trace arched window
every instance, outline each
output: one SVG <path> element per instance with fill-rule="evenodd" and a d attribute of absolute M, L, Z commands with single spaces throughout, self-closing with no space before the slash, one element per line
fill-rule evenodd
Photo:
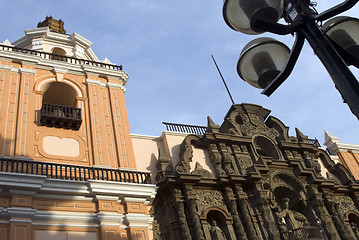
<path fill-rule="evenodd" d="M 67 84 L 60 82 L 52 82 L 47 84 L 44 88 L 43 104 L 44 103 L 62 105 L 64 106 L 75 107 L 77 102 L 76 97 L 77 96 L 76 92 L 72 87 Z"/>
<path fill-rule="evenodd" d="M 65 50 L 61 48 L 56 47 L 52 49 L 52 59 L 61 61 L 65 61 L 67 60 L 63 57 L 66 56 L 66 52 Z"/>
<path fill-rule="evenodd" d="M 51 82 L 44 86 L 44 92 L 41 111 L 41 116 L 40 120 L 42 125 L 53 127 L 73 129 L 78 130 L 82 122 L 81 115 L 81 108 L 76 108 L 77 102 L 77 95 L 75 90 L 70 86 L 64 83 L 60 82 Z"/>

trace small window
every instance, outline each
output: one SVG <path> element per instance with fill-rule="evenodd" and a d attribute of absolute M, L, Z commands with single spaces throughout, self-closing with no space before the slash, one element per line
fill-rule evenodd
<path fill-rule="evenodd" d="M 60 48 L 56 47 L 52 49 L 52 59 L 62 61 L 66 61 L 65 55 L 66 57 L 66 51 Z"/>

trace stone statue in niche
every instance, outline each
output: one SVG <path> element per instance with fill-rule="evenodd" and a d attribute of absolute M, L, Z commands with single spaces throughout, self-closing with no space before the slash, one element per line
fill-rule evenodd
<path fill-rule="evenodd" d="M 283 231 L 285 231 L 297 229 L 309 225 L 309 223 L 306 217 L 302 214 L 293 210 L 289 209 L 289 199 L 287 198 L 282 198 L 279 204 L 279 211 L 277 214 L 280 224 L 279 228 Z"/>
<path fill-rule="evenodd" d="M 222 230 L 217 224 L 215 220 L 212 221 L 211 231 L 211 235 L 213 240 L 227 240 L 227 239 L 223 231 Z"/>

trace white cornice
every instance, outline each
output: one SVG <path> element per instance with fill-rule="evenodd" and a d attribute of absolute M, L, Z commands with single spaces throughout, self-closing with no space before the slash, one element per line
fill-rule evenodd
<path fill-rule="evenodd" d="M 11 71 L 12 67 L 13 66 L 3 65 L 0 64 L 0 70 L 4 70 Z"/>
<path fill-rule="evenodd" d="M 70 40 L 75 44 L 79 43 L 80 44 L 86 48 L 88 48 L 92 46 L 93 44 L 92 42 L 79 34 L 75 32 L 71 35 Z"/>
<path fill-rule="evenodd" d="M 35 75 L 36 74 L 36 70 L 32 69 L 20 68 L 19 71 L 21 73 L 30 74 Z"/>
<path fill-rule="evenodd" d="M 89 84 L 100 85 L 98 86 L 105 87 L 109 87 L 107 88 L 112 87 L 119 88 L 124 91 L 126 90 L 124 86 L 122 84 L 110 83 L 104 83 L 100 81 L 91 79 L 86 79 L 86 83 Z"/>
<path fill-rule="evenodd" d="M 156 136 L 143 135 L 131 133 L 130 136 L 132 138 L 141 139 L 152 140 L 156 141 L 154 140 L 158 140 L 158 138 L 160 137 Z"/>
<path fill-rule="evenodd" d="M 60 192 L 76 194 L 87 194 L 89 193 L 88 188 L 85 182 L 72 180 L 51 179 L 48 179 L 42 184 L 41 189 L 42 191 L 51 192 Z"/>
<path fill-rule="evenodd" d="M 131 202 L 146 203 L 153 200 L 157 190 L 156 185 L 152 184 L 141 184 L 93 180 L 89 180 L 86 182 L 70 180 L 49 179 L 45 176 L 35 175 L 0 172 L 0 184 L 3 189 L 11 189 L 16 188 L 16 191 L 20 191 L 29 195 L 33 195 L 39 198 L 52 198 L 65 199 L 92 200 L 97 198 L 98 194 L 100 199 L 107 196 L 113 199 L 126 199 Z"/>
<path fill-rule="evenodd" d="M 153 221 L 153 217 L 149 216 L 150 215 L 140 214 L 127 214 L 123 217 L 128 221 L 130 227 L 149 227 L 150 223 Z"/>
<path fill-rule="evenodd" d="M 156 185 L 150 184 L 139 184 L 129 183 L 104 181 L 92 180 L 88 180 L 89 188 L 89 190 L 93 193 L 103 195 L 120 195 L 128 197 L 132 197 L 143 198 L 147 200 L 154 199 L 156 192 Z"/>
<path fill-rule="evenodd" d="M 88 65 L 80 65 L 59 61 L 48 59 L 43 59 L 39 56 L 37 56 L 9 51 L 0 51 L 0 57 L 5 60 L 5 59 L 9 59 L 9 61 L 13 59 L 17 59 L 23 61 L 35 64 L 35 67 L 48 69 L 51 68 L 60 69 L 72 71 L 80 72 L 84 74 L 91 73 L 107 75 L 117 79 L 122 82 L 122 89 L 125 89 L 125 85 L 129 76 L 124 71 L 120 70 L 107 69 L 103 67 L 92 66 Z M 0 65 L 0 69 L 11 70 L 12 68 L 4 65 Z"/>
<path fill-rule="evenodd" d="M 105 212 L 101 212 L 96 214 L 101 224 L 111 223 L 122 224 L 123 222 L 123 214 L 115 213 Z"/>
<path fill-rule="evenodd" d="M 0 172 L 0 184 L 3 188 L 10 187 L 17 187 L 21 189 L 27 189 L 25 190 L 36 189 L 40 189 L 47 177 L 38 175 L 22 174 L 4 172 Z"/>
<path fill-rule="evenodd" d="M 94 66 L 88 65 L 81 65 L 83 70 L 86 72 L 90 73 L 101 74 L 107 75 L 119 80 L 123 81 L 123 85 L 124 83 L 124 86 L 128 79 L 128 74 L 121 70 L 108 69 L 108 68 Z"/>
<path fill-rule="evenodd" d="M 332 155 L 334 155 L 340 152 L 347 152 L 349 151 L 355 153 L 359 153 L 359 145 L 355 144 L 353 144 L 343 143 L 339 142 L 339 138 L 334 136 L 328 132 L 326 130 L 325 132 L 325 143 L 324 143 L 327 147 L 328 148 L 328 152 Z"/>

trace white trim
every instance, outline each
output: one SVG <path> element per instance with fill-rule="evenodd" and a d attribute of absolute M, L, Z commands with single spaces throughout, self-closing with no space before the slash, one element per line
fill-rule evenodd
<path fill-rule="evenodd" d="M 0 172 L 0 185 L 4 187 L 2 188 L 11 187 L 18 187 L 21 189 L 27 188 L 40 189 L 47 177 L 45 176 L 38 175 L 24 174 L 11 173 L 5 172 Z"/>
<path fill-rule="evenodd" d="M 112 87 L 122 89 L 124 92 L 126 89 L 122 84 L 112 83 L 108 82 L 110 83 L 107 83 L 107 87 Z"/>
<path fill-rule="evenodd" d="M 106 87 L 106 83 L 102 83 L 101 81 L 89 79 L 86 79 L 86 83 L 88 84 L 92 84 L 101 86 L 102 87 Z"/>
<path fill-rule="evenodd" d="M 57 69 L 58 68 L 67 69 L 67 72 L 72 71 L 78 72 L 81 74 L 95 73 L 96 75 L 101 74 L 107 75 L 111 77 L 119 80 L 124 87 L 126 85 L 128 78 L 128 74 L 121 70 L 107 69 L 103 67 L 97 66 L 92 66 L 84 64 L 82 65 L 70 63 L 48 59 L 44 59 L 39 56 L 31 55 L 20 53 L 8 51 L 0 51 L 0 57 L 7 58 L 11 61 L 13 59 L 18 59 L 22 61 L 26 61 L 32 63 L 36 63 L 35 68 L 42 68 L 49 69 L 49 67 Z M 5 66 L 4 70 L 11 70 L 13 69 Z"/>
<path fill-rule="evenodd" d="M 148 200 L 154 198 L 156 193 L 156 185 L 150 184 L 143 184 L 131 183 L 104 181 L 92 180 L 88 180 L 89 188 L 89 190 L 93 193 L 103 195 L 119 195 L 136 197 L 140 197 L 144 198 Z"/>
<path fill-rule="evenodd" d="M 65 227 L 80 227 L 95 228 L 99 228 L 100 226 L 96 224 L 96 225 L 76 224 L 72 224 L 68 223 L 64 224 L 58 224 L 52 223 L 54 224 L 48 223 L 39 223 L 33 222 L 32 225 L 37 226 L 48 226 Z"/>
<path fill-rule="evenodd" d="M 19 71 L 20 73 L 31 74 L 35 75 L 36 74 L 36 70 L 32 69 L 20 68 Z"/>
<path fill-rule="evenodd" d="M 31 218 L 37 213 L 37 210 L 35 209 L 27 208 L 13 207 L 9 207 L 11 208 L 7 208 L 7 212 L 10 217 L 11 217 L 9 221 L 16 222 L 22 222 L 26 221 L 27 222 L 31 222 Z M 5 211 L 4 212 L 5 214 Z"/>
<path fill-rule="evenodd" d="M 160 138 L 157 136 L 143 135 L 131 133 L 130 136 L 132 138 L 142 139 L 153 140 L 157 140 Z"/>
<path fill-rule="evenodd" d="M 11 71 L 12 67 L 7 65 L 1 65 L 0 63 L 0 70 L 4 70 Z"/>
<path fill-rule="evenodd" d="M 127 220 L 128 224 L 129 222 L 128 226 L 133 227 L 138 227 L 142 226 L 143 227 L 149 227 L 150 223 L 153 221 L 153 217 L 152 217 L 148 215 L 143 214 L 139 214 L 129 213 L 131 214 L 127 214 L 123 217 Z"/>
<path fill-rule="evenodd" d="M 355 144 L 353 144 L 343 143 L 339 142 L 339 138 L 334 136 L 327 131 L 325 131 L 325 143 L 323 143 L 327 146 L 328 152 L 332 155 L 334 155 L 340 152 L 346 152 L 359 153 L 359 145 Z"/>
<path fill-rule="evenodd" d="M 115 213 L 100 212 L 96 214 L 97 217 L 100 222 L 100 224 L 106 224 L 110 223 L 114 224 L 123 224 L 124 216 L 123 214 Z"/>

